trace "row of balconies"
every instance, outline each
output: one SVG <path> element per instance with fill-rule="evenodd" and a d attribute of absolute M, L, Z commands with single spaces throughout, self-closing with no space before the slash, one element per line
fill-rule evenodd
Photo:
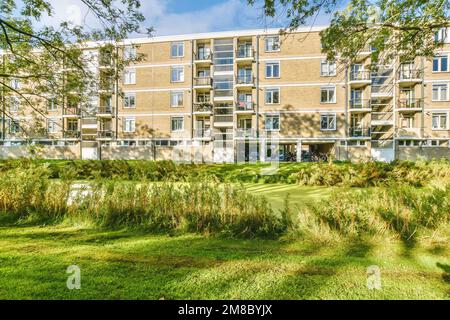
<path fill-rule="evenodd" d="M 242 47 L 235 50 L 235 57 L 237 62 L 243 61 L 244 60 L 253 61 L 255 57 L 255 50 L 252 48 L 246 47 Z M 206 52 L 194 52 L 194 62 L 199 64 L 206 63 L 212 64 L 213 62 L 214 57 L 214 53 L 209 51 L 204 51 Z"/>
<path fill-rule="evenodd" d="M 234 111 L 239 113 L 254 113 L 256 104 L 253 102 L 247 102 L 237 101 L 234 105 Z M 202 103 L 194 103 L 194 107 L 193 109 L 194 113 L 199 114 L 212 114 L 213 112 L 214 106 L 212 103 L 208 102 L 204 102 Z"/>
<path fill-rule="evenodd" d="M 213 87 L 213 81 L 212 77 L 198 77 L 194 78 L 194 88 L 207 88 L 212 89 Z M 252 75 L 246 75 L 244 76 L 236 76 L 235 81 L 236 87 L 240 87 L 245 86 L 253 87 L 255 82 L 254 81 L 254 76 Z"/>
<path fill-rule="evenodd" d="M 420 111 L 424 108 L 424 101 L 423 97 L 418 99 L 399 99 L 397 102 L 397 111 L 401 112 Z M 380 104 L 377 102 L 373 103 L 372 99 L 359 99 L 355 100 L 349 100 L 349 110 L 355 112 L 371 112 L 374 105 L 378 106 Z"/>

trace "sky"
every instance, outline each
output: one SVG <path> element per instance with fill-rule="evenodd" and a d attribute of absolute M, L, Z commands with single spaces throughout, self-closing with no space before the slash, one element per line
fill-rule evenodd
<path fill-rule="evenodd" d="M 146 18 L 145 27 L 151 26 L 155 29 L 154 36 L 222 31 L 246 29 L 271 28 L 279 28 L 287 26 L 282 21 L 269 19 L 264 18 L 261 2 L 257 5 L 253 6 L 247 6 L 247 0 L 141 0 L 142 6 L 141 11 Z M 64 20 L 71 19 L 76 22 L 81 22 L 88 25 L 95 24 L 95 20 L 86 13 L 87 9 L 80 5 L 80 0 L 52 0 L 51 2 L 54 8 L 56 20 Z M 315 25 L 323 25 L 328 23 L 329 16 L 321 16 L 316 20 Z"/>

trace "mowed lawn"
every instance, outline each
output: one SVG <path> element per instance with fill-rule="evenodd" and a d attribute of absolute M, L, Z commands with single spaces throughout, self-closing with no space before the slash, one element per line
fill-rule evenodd
<path fill-rule="evenodd" d="M 0 227 L 0 299 L 235 299 L 450 299 L 450 256 L 448 248 L 437 246 L 419 249 L 405 248 L 400 243 L 383 241 L 379 243 L 361 241 L 326 245 L 300 241 L 248 240 L 227 240 L 195 235 L 173 236 L 159 236 L 120 231 L 109 231 L 78 227 Z M 81 270 L 81 290 L 68 290 L 66 286 L 66 268 L 70 265 L 78 265 Z M 372 265 L 380 266 L 382 290 L 368 290 L 367 285 L 367 268 Z"/>

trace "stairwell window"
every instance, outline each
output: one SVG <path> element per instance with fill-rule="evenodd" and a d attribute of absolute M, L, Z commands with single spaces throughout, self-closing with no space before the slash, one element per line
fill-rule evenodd
<path fill-rule="evenodd" d="M 131 133 L 135 132 L 136 120 L 135 118 L 124 118 L 123 123 L 123 131 L 127 133 Z"/>
<path fill-rule="evenodd" d="M 124 108 L 130 109 L 132 108 L 136 108 L 136 94 L 134 93 L 125 93 L 124 98 Z"/>
<path fill-rule="evenodd" d="M 20 85 L 20 80 L 18 79 L 12 79 L 10 83 L 11 88 L 15 90 L 19 90 L 21 86 Z"/>
<path fill-rule="evenodd" d="M 321 126 L 321 130 L 324 131 L 332 131 L 336 130 L 336 114 L 321 114 L 321 122 L 320 120 Z"/>
<path fill-rule="evenodd" d="M 171 67 L 171 82 L 184 82 L 184 67 L 182 66 L 173 66 L 175 67 Z"/>
<path fill-rule="evenodd" d="M 321 87 L 321 103 L 336 103 L 336 87 L 334 86 L 325 86 Z"/>
<path fill-rule="evenodd" d="M 134 84 L 136 83 L 136 69 L 128 69 L 124 71 L 124 77 L 123 82 L 125 85 Z"/>
<path fill-rule="evenodd" d="M 266 78 L 279 78 L 280 76 L 280 62 L 276 61 L 273 62 L 267 62 L 266 65 Z"/>
<path fill-rule="evenodd" d="M 171 57 L 173 58 L 177 58 L 184 57 L 184 43 L 182 42 L 176 42 L 171 44 Z"/>
<path fill-rule="evenodd" d="M 448 56 L 446 55 L 438 55 L 440 56 L 435 56 L 433 59 L 433 72 L 448 72 Z"/>
<path fill-rule="evenodd" d="M 433 84 L 432 89 L 432 100 L 435 101 L 447 101 L 449 100 L 448 93 L 448 85 L 447 83 L 444 83 L 440 84 Z"/>
<path fill-rule="evenodd" d="M 265 92 L 265 103 L 268 104 L 279 104 L 280 102 L 280 89 L 278 88 L 267 88 Z"/>
<path fill-rule="evenodd" d="M 266 115 L 265 120 L 265 130 L 268 131 L 279 131 L 280 129 L 280 118 L 279 114 L 275 114 L 277 115 Z"/>
<path fill-rule="evenodd" d="M 9 133 L 11 134 L 15 134 L 20 133 L 20 125 L 18 121 L 16 120 L 9 120 Z"/>
<path fill-rule="evenodd" d="M 268 52 L 275 52 L 280 51 L 280 37 L 278 36 L 270 36 L 265 38 L 265 51 Z"/>
<path fill-rule="evenodd" d="M 179 132 L 184 130 L 184 118 L 182 117 L 171 117 L 171 131 L 174 132 Z"/>
<path fill-rule="evenodd" d="M 331 62 L 327 60 L 322 60 L 321 63 L 321 76 L 324 77 L 335 76 L 336 74 L 336 64 L 335 62 Z"/>
<path fill-rule="evenodd" d="M 432 116 L 432 129 L 435 130 L 448 130 L 449 128 L 448 117 L 448 113 L 433 113 Z"/>
<path fill-rule="evenodd" d="M 172 91 L 171 94 L 171 107 L 181 107 L 183 106 L 183 102 L 184 92 L 182 91 Z"/>

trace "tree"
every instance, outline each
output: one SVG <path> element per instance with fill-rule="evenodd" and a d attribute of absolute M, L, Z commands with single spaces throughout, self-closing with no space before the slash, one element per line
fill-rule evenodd
<path fill-rule="evenodd" d="M 0 131 L 5 132 L 5 120 L 15 121 L 12 112 L 16 111 L 18 105 L 27 107 L 20 110 L 32 110 L 33 122 L 27 121 L 28 127 L 21 126 L 22 133 L 28 137 L 35 137 L 47 133 L 42 123 L 48 120 L 48 107 L 65 107 L 77 106 L 84 112 L 90 113 L 90 101 L 108 83 L 115 83 L 123 68 L 132 61 L 142 59 L 142 56 L 132 56 L 124 60 L 117 44 L 131 33 L 152 33 L 151 27 L 142 32 L 141 27 L 145 17 L 139 12 L 140 0 L 79 0 L 95 19 L 99 27 L 74 24 L 67 20 L 62 21 L 55 28 L 44 24 L 47 17 L 54 17 L 55 12 L 49 0 L 0 0 L 0 83 L 3 125 Z M 113 63 L 100 71 L 92 67 L 95 60 L 101 64 L 108 61 Z M 93 46 L 101 49 L 89 50 Z"/>
<path fill-rule="evenodd" d="M 263 0 L 263 6 L 265 15 L 273 18 L 281 15 L 288 20 L 286 29 L 293 30 L 314 20 L 320 13 L 333 14 L 329 27 L 321 32 L 323 51 L 327 56 L 329 60 L 340 60 L 348 63 L 352 61 L 357 54 L 372 46 L 372 60 L 381 64 L 391 60 L 394 56 L 399 55 L 405 60 L 412 60 L 416 57 L 432 57 L 435 51 L 443 45 L 439 35 L 442 29 L 450 26 L 449 14 L 450 10 L 450 1 L 446 0 L 349 0 L 345 1 L 333 0 Z M 248 0 L 250 5 L 255 5 L 259 0 Z"/>

